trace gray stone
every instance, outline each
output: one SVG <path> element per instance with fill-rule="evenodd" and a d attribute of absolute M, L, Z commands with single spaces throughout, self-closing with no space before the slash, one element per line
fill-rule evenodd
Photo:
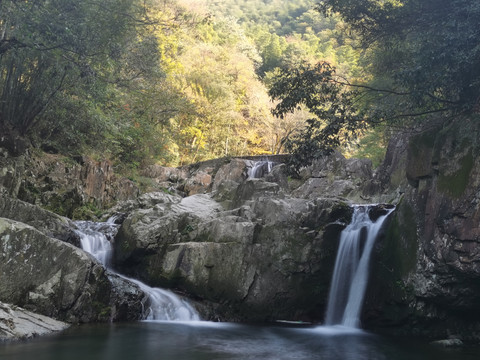
<path fill-rule="evenodd" d="M 217 303 L 216 316 L 226 320 L 252 320 L 261 321 L 298 316 L 319 316 L 323 309 L 330 277 L 334 250 L 341 226 L 331 227 L 330 223 L 337 223 L 351 212 L 350 208 L 335 200 L 315 201 L 274 196 L 279 185 L 252 178 L 243 184 L 255 190 L 248 195 L 249 200 L 239 199 L 243 206 L 227 211 L 207 195 L 197 195 L 185 198 L 179 203 L 154 206 L 150 209 L 139 209 L 130 213 L 122 225 L 115 241 L 116 265 L 123 271 L 141 278 L 150 285 L 178 288 L 198 298 Z"/>
<path fill-rule="evenodd" d="M 461 347 L 465 344 L 459 339 L 446 339 L 442 340 L 439 340 L 431 342 L 432 346 L 433 345 L 450 348 L 453 347 Z"/>
<path fill-rule="evenodd" d="M 38 314 L 26 310 L 16 306 L 7 304 L 0 302 L 0 343 L 4 341 L 9 341 L 24 340 L 51 333 L 61 331 L 69 327 L 69 324 Z"/>
<path fill-rule="evenodd" d="M 39 207 L 8 196 L 0 196 L 0 217 L 18 221 L 29 225 L 49 236 L 68 242 L 76 246 L 80 246 L 80 240 L 78 236 L 74 231 L 75 227 L 71 220 Z"/>
<path fill-rule="evenodd" d="M 28 225 L 7 219 L 0 218 L 0 295 L 0 301 L 20 306 L 28 310 L 58 319 L 70 322 L 80 322 L 107 321 L 121 319 L 133 319 L 130 315 L 126 316 L 124 310 L 117 312 L 118 308 L 132 307 L 136 306 L 134 313 L 140 308 L 144 295 L 140 290 L 132 290 L 131 285 L 125 286 L 122 281 L 111 282 L 105 268 L 89 255 L 83 251 L 71 245 L 56 239 L 50 238 Z M 128 300 L 123 299 L 126 295 L 136 292 L 135 296 L 129 296 Z"/>

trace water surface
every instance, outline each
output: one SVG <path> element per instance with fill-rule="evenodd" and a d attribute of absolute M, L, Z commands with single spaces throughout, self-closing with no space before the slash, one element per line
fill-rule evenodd
<path fill-rule="evenodd" d="M 339 327 L 330 327 L 304 328 L 280 326 L 255 326 L 225 323 L 193 322 L 179 323 L 157 322 L 136 322 L 138 323 L 99 325 L 86 325 L 75 327 L 59 334 L 22 343 L 0 344 L 0 359 L 17 360 L 101 360 L 160 360 L 262 359 L 266 360 L 293 359 L 310 360 L 314 359 L 331 360 L 422 360 L 428 359 L 443 360 L 478 360 L 480 356 L 480 349 L 476 348 L 449 350 L 410 340 L 389 339 L 357 330 L 350 330 Z"/>

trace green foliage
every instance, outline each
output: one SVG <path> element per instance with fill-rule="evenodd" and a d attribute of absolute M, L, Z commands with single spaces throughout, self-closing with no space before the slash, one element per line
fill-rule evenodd
<path fill-rule="evenodd" d="M 355 78 L 362 76 L 359 52 L 354 49 L 357 41 L 346 36 L 344 25 L 338 17 L 326 18 L 313 10 L 314 0 L 289 1 L 285 0 L 211 1 L 178 1 L 102 0 L 80 2 L 71 0 L 27 1 L 3 0 L 0 4 L 0 127 L 2 131 L 16 130 L 27 136 L 38 146 L 44 145 L 66 154 L 100 154 L 115 161 L 117 170 L 134 175 L 141 166 L 156 163 L 176 165 L 222 156 L 276 153 L 284 150 L 285 140 L 302 127 L 309 116 L 305 107 L 276 121 L 271 112 L 271 104 L 265 87 L 276 75 L 277 68 L 300 68 L 305 61 L 311 64 L 322 58 L 336 65 L 337 73 Z M 310 123 L 311 130 L 339 122 L 328 118 Z M 335 140 L 322 138 L 332 144 Z"/>
<path fill-rule="evenodd" d="M 86 204 L 81 206 L 74 209 L 72 215 L 72 219 L 75 220 L 85 220 L 98 221 L 102 214 L 102 210 L 98 208 L 93 204 L 92 203 L 88 203 Z"/>
<path fill-rule="evenodd" d="M 359 137 L 358 141 L 348 144 L 344 151 L 345 156 L 357 158 L 366 158 L 371 160 L 373 168 L 377 168 L 381 163 L 385 156 L 389 132 L 384 125 L 380 125 L 373 128 L 368 129 L 365 134 Z"/>
<path fill-rule="evenodd" d="M 94 90 L 98 81 L 116 81 L 120 72 L 128 68 L 124 66 L 125 52 L 137 34 L 136 15 L 140 16 L 141 8 L 137 3 L 128 0 L 80 2 L 69 0 L 54 0 L 45 2 L 8 0 L 0 2 L 0 123 L 4 128 L 13 127 L 25 134 L 42 120 L 41 115 L 55 100 L 58 93 L 80 95 L 79 88 L 86 93 Z"/>
<path fill-rule="evenodd" d="M 370 48 L 373 53 L 372 60 L 372 72 L 376 79 L 388 79 L 389 89 L 394 96 L 393 107 L 388 109 L 390 117 L 414 116 L 419 113 L 442 112 L 451 111 L 456 112 L 473 111 L 477 103 L 480 86 L 480 30 L 478 26 L 480 19 L 480 4 L 474 0 L 402 0 L 377 1 L 371 0 L 325 0 L 320 3 L 319 10 L 325 14 L 339 13 L 343 18 L 361 37 L 363 45 Z M 376 97 L 377 103 L 384 100 Z"/>
<path fill-rule="evenodd" d="M 351 140 L 364 130 L 368 120 L 357 107 L 356 103 L 357 92 L 345 88 L 344 84 L 337 81 L 335 68 L 324 61 L 313 66 L 306 64 L 293 68 L 283 69 L 279 71 L 274 79 L 269 92 L 272 98 L 280 101 L 272 112 L 280 118 L 286 114 L 293 111 L 303 105 L 307 107 L 314 117 L 307 120 L 307 126 L 293 135 L 287 140 L 286 147 L 292 154 L 290 164 L 293 171 L 297 173 L 301 166 L 311 163 L 313 159 L 317 158 L 342 144 Z"/>

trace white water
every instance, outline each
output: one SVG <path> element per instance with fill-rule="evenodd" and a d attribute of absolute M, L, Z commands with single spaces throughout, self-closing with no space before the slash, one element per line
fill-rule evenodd
<path fill-rule="evenodd" d="M 169 321 L 199 321 L 200 317 L 190 304 L 172 292 L 164 289 L 157 288 L 153 288 L 135 279 L 129 278 L 120 274 L 116 273 L 119 276 L 138 285 L 143 292 L 148 295 L 150 304 L 148 308 L 144 310 L 144 317 L 146 320 Z M 78 228 L 77 233 L 80 236 L 82 248 L 93 256 L 107 268 L 112 257 L 113 248 L 109 239 L 112 240 L 118 229 L 118 225 L 114 224 L 113 219 L 103 223 L 98 223 L 87 221 L 77 221 L 76 224 Z"/>
<path fill-rule="evenodd" d="M 370 206 L 355 206 L 352 221 L 342 232 L 329 294 L 325 324 L 328 325 L 339 325 L 354 328 L 360 327 L 360 316 L 369 274 L 368 271 L 370 256 L 377 236 L 385 220 L 394 209 L 388 210 L 387 214 L 381 216 L 373 223 L 369 217 Z"/>
<path fill-rule="evenodd" d="M 255 162 L 253 166 L 248 170 L 248 178 L 252 179 L 253 178 L 260 178 L 264 176 L 269 173 L 272 169 L 274 164 L 274 162 L 267 160 L 262 160 L 264 161 L 259 161 Z"/>

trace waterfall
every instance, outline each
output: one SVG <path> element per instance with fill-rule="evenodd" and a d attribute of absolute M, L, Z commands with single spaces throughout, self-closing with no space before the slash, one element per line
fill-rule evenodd
<path fill-rule="evenodd" d="M 351 223 L 342 231 L 328 300 L 325 325 L 342 325 L 348 327 L 358 328 L 360 325 L 360 315 L 362 307 L 368 279 L 368 271 L 370 256 L 372 252 L 375 240 L 385 220 L 394 209 L 388 209 L 386 214 L 379 217 L 375 222 L 370 219 L 369 212 L 372 206 L 361 206 L 359 205 L 354 207 L 354 211 Z"/>
<path fill-rule="evenodd" d="M 144 316 L 146 320 L 181 321 L 196 321 L 200 320 L 198 313 L 194 310 L 192 306 L 172 292 L 164 289 L 153 288 L 143 283 L 138 280 L 129 278 L 120 274 L 116 273 L 119 276 L 138 285 L 143 292 L 148 295 L 149 301 L 149 307 L 144 310 Z M 75 222 L 78 229 L 76 232 L 80 236 L 82 248 L 93 256 L 107 268 L 112 257 L 113 249 L 111 243 L 117 231 L 119 226 L 114 223 L 113 219 L 109 219 L 107 222 L 101 223 L 86 221 L 79 221 Z"/>
<path fill-rule="evenodd" d="M 248 178 L 252 179 L 253 178 L 261 178 L 263 177 L 271 171 L 275 163 L 271 161 L 267 160 L 261 160 L 263 161 L 258 161 L 254 162 L 253 166 L 248 170 Z"/>

